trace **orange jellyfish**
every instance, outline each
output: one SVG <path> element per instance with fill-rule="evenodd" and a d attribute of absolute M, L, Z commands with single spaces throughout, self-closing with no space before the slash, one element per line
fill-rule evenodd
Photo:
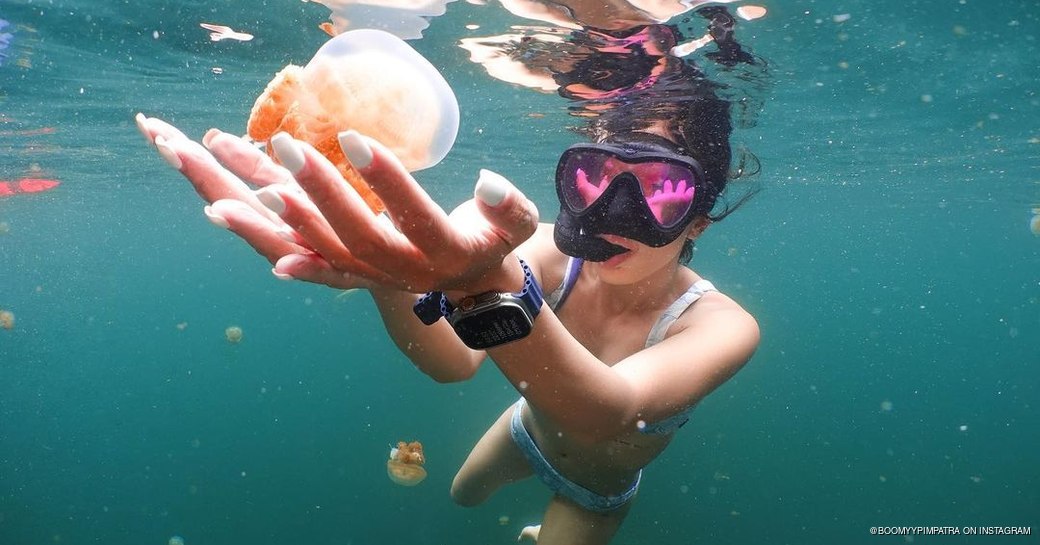
<path fill-rule="evenodd" d="M 422 444 L 416 440 L 409 443 L 400 440 L 390 451 L 390 457 L 387 463 L 387 470 L 389 478 L 395 483 L 405 486 L 414 486 L 426 479 L 427 473 L 422 466 L 425 461 Z"/>
<path fill-rule="evenodd" d="M 306 66 L 288 65 L 275 76 L 255 102 L 247 126 L 247 134 L 256 141 L 267 142 L 278 132 L 284 132 L 310 144 L 332 162 L 376 214 L 383 211 L 385 206 L 349 164 L 338 144 L 337 133 L 352 129 L 377 140 L 394 152 L 408 170 L 415 171 L 435 165 L 448 153 L 458 132 L 459 116 L 457 100 L 449 85 L 433 65 L 401 39 L 386 32 L 370 29 L 360 29 L 339 34 L 326 42 Z"/>

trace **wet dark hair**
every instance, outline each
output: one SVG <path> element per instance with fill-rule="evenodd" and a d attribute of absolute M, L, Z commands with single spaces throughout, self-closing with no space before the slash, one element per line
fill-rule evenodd
<path fill-rule="evenodd" d="M 583 118 L 585 125 L 571 128 L 594 141 L 618 143 L 651 141 L 669 151 L 693 158 L 703 167 L 706 179 L 705 200 L 697 203 L 703 215 L 713 222 L 724 219 L 758 192 L 756 187 L 747 188 L 733 200 L 726 198 L 729 181 L 758 172 L 758 161 L 749 151 L 739 150 L 735 169 L 731 136 L 734 126 L 733 101 L 740 100 L 728 85 L 709 76 L 706 71 L 692 61 L 667 54 L 653 54 L 637 47 L 625 52 L 626 62 L 620 62 L 615 53 L 597 54 L 591 42 L 603 42 L 604 33 L 595 32 L 586 44 L 594 51 L 570 72 L 557 74 L 561 94 L 577 101 L 571 112 Z M 702 62 L 724 72 L 743 65 L 760 67 L 764 77 L 765 63 L 742 48 L 734 38 L 735 20 L 724 6 L 711 6 L 697 11 L 708 23 L 708 30 L 718 48 L 703 55 Z M 682 38 L 677 27 L 657 25 L 647 31 L 657 49 L 667 51 Z M 568 83 L 596 84 L 597 88 L 614 88 L 600 98 L 568 96 Z M 693 240 L 686 240 L 678 260 L 685 264 L 693 257 Z"/>

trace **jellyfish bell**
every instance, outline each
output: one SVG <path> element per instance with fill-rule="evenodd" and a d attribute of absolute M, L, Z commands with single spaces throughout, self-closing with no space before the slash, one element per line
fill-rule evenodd
<path fill-rule="evenodd" d="M 388 477 L 395 483 L 404 486 L 414 486 L 422 482 L 427 477 L 427 472 L 422 466 L 388 459 L 387 466 Z"/>
<path fill-rule="evenodd" d="M 15 316 L 13 312 L 5 310 L 0 310 L 0 326 L 4 329 L 10 330 L 14 328 L 15 324 Z"/>
<path fill-rule="evenodd" d="M 244 334 L 242 329 L 237 326 L 230 326 L 225 330 L 225 334 L 226 340 L 230 343 L 235 344 L 240 343 L 242 339 Z"/>
<path fill-rule="evenodd" d="M 335 165 L 376 213 L 386 208 L 349 164 L 338 145 L 337 134 L 350 128 L 375 139 L 391 150 L 410 172 L 434 166 L 443 159 L 454 143 L 459 128 L 459 107 L 452 89 L 433 65 L 401 39 L 387 32 L 371 29 L 360 29 L 343 33 L 328 40 L 305 67 L 289 65 L 277 74 L 254 104 L 247 127 L 248 135 L 255 140 L 267 142 L 275 134 L 283 131 L 312 145 Z"/>

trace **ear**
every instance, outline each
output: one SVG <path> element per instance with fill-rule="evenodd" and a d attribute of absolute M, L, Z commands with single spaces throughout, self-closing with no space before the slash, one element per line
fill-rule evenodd
<path fill-rule="evenodd" d="M 712 223 L 711 219 L 706 216 L 697 216 L 691 224 L 686 236 L 687 239 L 692 240 L 696 240 Z"/>

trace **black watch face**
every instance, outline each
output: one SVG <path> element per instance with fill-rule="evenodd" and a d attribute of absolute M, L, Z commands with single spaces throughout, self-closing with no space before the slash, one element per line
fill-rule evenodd
<path fill-rule="evenodd" d="M 460 338 L 468 347 L 476 349 L 484 349 L 500 345 L 526 337 L 532 330 L 532 321 L 524 310 L 518 306 L 505 305 L 458 317 L 451 323 Z"/>

